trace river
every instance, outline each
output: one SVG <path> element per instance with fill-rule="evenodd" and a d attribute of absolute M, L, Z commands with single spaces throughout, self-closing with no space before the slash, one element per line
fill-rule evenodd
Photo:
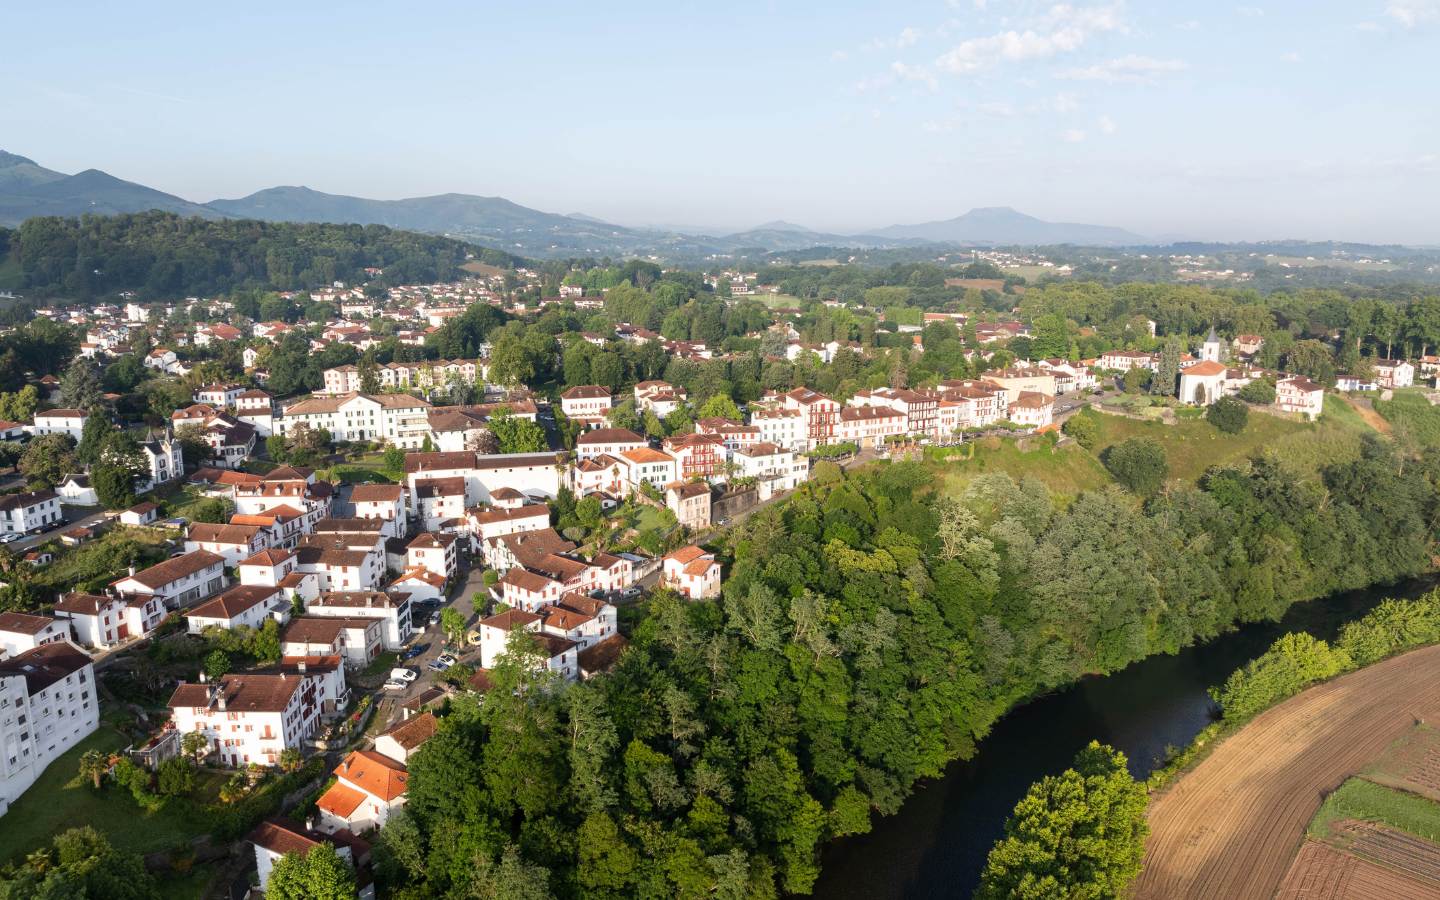
<path fill-rule="evenodd" d="M 1127 755 L 1133 775 L 1144 778 L 1162 761 L 1168 746 L 1184 746 L 1211 721 L 1214 710 L 1206 690 L 1264 651 L 1282 633 L 1302 630 L 1330 640 L 1344 623 L 1358 617 L 1389 596 L 1413 597 L 1434 586 L 1437 580 L 1428 577 L 1392 587 L 1349 592 L 1293 606 L 1279 623 L 1254 623 L 1173 656 L 1154 656 L 1108 676 L 1095 676 L 1015 709 L 997 723 L 973 759 L 953 764 L 939 780 L 922 783 L 897 815 L 874 819 L 871 833 L 832 842 L 824 851 L 822 872 L 813 894 L 822 900 L 882 900 L 889 898 L 969 897 L 978 881 L 986 857 L 1012 809 L 1033 782 L 1067 768 L 1077 751 L 1093 739 L 1115 746 Z"/>

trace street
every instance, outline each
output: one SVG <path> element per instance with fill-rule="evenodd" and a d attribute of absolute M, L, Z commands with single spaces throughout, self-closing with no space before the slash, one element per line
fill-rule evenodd
<path fill-rule="evenodd" d="M 23 554 L 39 545 L 58 538 L 62 532 L 78 526 L 92 526 L 107 521 L 108 517 L 104 510 L 93 507 L 84 507 L 68 506 L 61 504 L 62 523 L 46 530 L 10 543 L 1 545 L 16 554 Z"/>

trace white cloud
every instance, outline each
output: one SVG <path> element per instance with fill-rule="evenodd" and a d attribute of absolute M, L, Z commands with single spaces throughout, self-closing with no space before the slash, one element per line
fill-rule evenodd
<path fill-rule="evenodd" d="M 896 45 L 899 49 L 911 46 L 917 42 L 921 37 L 921 33 L 918 29 L 911 27 L 905 27 L 896 40 Z"/>
<path fill-rule="evenodd" d="M 1065 114 L 1077 111 L 1080 105 L 1074 94 L 1067 92 L 1060 92 L 1052 99 L 1045 104 L 1046 108 L 1058 113 Z"/>
<path fill-rule="evenodd" d="M 1061 133 L 1061 139 L 1067 143 L 1079 143 L 1085 141 L 1086 135 L 1083 130 L 1075 129 L 1069 129 Z"/>
<path fill-rule="evenodd" d="M 1265 12 L 1263 8 L 1252 6 L 1238 6 L 1236 9 L 1237 13 L 1243 16 L 1252 18 L 1264 16 Z"/>
<path fill-rule="evenodd" d="M 975 105 L 976 111 L 989 116 L 1004 118 L 1012 118 L 1018 114 L 1014 106 L 1007 102 L 997 101 L 979 103 Z"/>
<path fill-rule="evenodd" d="M 1012 29 L 986 36 L 968 39 L 955 46 L 936 60 L 936 67 L 945 72 L 962 75 L 969 74 L 1003 63 L 1014 63 L 1047 58 L 1077 50 L 1091 37 L 1100 33 L 1125 30 L 1119 5 L 1076 7 L 1062 3 L 1055 6 L 1023 30 Z"/>
<path fill-rule="evenodd" d="M 896 78 L 906 81 L 916 81 L 924 83 L 932 90 L 936 90 L 938 86 L 935 74 L 926 67 L 911 65 L 897 60 L 891 64 L 891 71 Z"/>
<path fill-rule="evenodd" d="M 1070 69 L 1059 73 L 1058 77 L 1071 80 L 1085 80 L 1109 82 L 1145 82 L 1153 80 L 1160 75 L 1182 71 L 1189 67 L 1184 61 L 1173 59 L 1160 59 L 1132 54 L 1090 66 Z"/>
<path fill-rule="evenodd" d="M 893 50 L 907 48 L 917 43 L 925 34 L 919 29 L 914 27 L 906 26 L 895 38 L 874 38 L 863 45 L 861 49 L 867 52 L 882 50 Z"/>
<path fill-rule="evenodd" d="M 1190 31 L 1196 30 L 1200 28 L 1200 22 L 1195 19 L 1190 19 L 1177 23 L 1175 27 L 1179 30 Z"/>
<path fill-rule="evenodd" d="M 1302 58 L 1301 54 L 1296 51 L 1291 51 L 1280 54 L 1280 61 L 1293 64 L 1301 62 Z"/>
<path fill-rule="evenodd" d="M 836 49 L 830 55 L 830 60 L 833 62 L 841 62 L 845 61 L 850 57 L 847 51 Z"/>
<path fill-rule="evenodd" d="M 1107 115 L 1102 115 L 1098 120 L 1098 127 L 1101 133 L 1108 135 L 1116 133 L 1117 125 L 1111 117 Z"/>
<path fill-rule="evenodd" d="M 1392 0 L 1385 9 L 1385 14 L 1396 21 L 1404 28 L 1413 28 L 1440 18 L 1440 0 Z"/>

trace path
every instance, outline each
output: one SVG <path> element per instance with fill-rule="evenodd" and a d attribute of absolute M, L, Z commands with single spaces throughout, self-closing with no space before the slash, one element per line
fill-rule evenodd
<path fill-rule="evenodd" d="M 1440 645 L 1398 656 L 1315 687 L 1268 710 L 1227 739 L 1193 769 L 1152 801 L 1149 816 L 1151 830 L 1143 871 L 1134 889 L 1135 898 L 1223 897 L 1228 898 L 1271 898 L 1279 887 L 1324 796 L 1371 761 L 1419 720 L 1440 717 Z"/>

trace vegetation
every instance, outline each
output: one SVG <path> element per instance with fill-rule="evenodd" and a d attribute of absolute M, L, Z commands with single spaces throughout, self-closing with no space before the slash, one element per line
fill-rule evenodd
<path fill-rule="evenodd" d="M 376 226 L 276 223 L 247 220 L 205 220 L 158 212 L 76 218 L 35 217 L 10 234 L 11 251 L 20 262 L 25 293 L 40 296 L 61 294 L 83 300 L 128 289 L 147 299 L 218 295 L 243 287 L 280 291 L 326 286 L 335 281 L 365 282 L 364 267 L 380 266 L 395 283 L 424 283 L 455 278 L 467 254 L 478 250 L 459 241 Z"/>
<path fill-rule="evenodd" d="M 1057 498 L 1038 480 L 983 473 L 950 487 L 947 463 L 903 463 L 824 473 L 783 503 L 759 510 L 724 537 L 721 547 L 730 562 L 721 602 L 695 605 L 657 591 L 632 631 L 632 645 L 610 674 L 556 691 L 542 690 L 527 666 L 503 660 L 483 700 L 455 700 L 436 737 L 412 760 L 410 833 L 396 840 L 406 886 L 422 895 L 468 889 L 475 858 L 497 867 L 512 847 L 560 893 L 703 895 L 712 892 L 806 892 L 813 883 L 821 841 L 868 829 L 871 815 L 896 811 L 917 779 L 936 776 L 950 760 L 970 755 L 996 718 L 1015 703 L 1089 673 L 1113 671 L 1149 654 L 1174 651 L 1243 622 L 1276 618 L 1294 601 L 1426 571 L 1440 457 L 1401 458 L 1387 441 L 1370 440 L 1351 458 L 1310 476 L 1262 456 L 1217 467 L 1194 484 L 1174 483 L 1144 501 L 1113 486 Z M 1041 441 L 1038 460 L 1063 455 Z"/>
<path fill-rule="evenodd" d="M 1124 754 L 1094 741 L 1077 755 L 1074 767 L 1032 785 L 1007 822 L 1004 836 L 990 852 L 976 896 L 985 900 L 1005 898 L 1100 898 L 1121 896 L 1140 870 L 1148 828 L 1145 823 L 1146 789 L 1129 775 Z"/>
<path fill-rule="evenodd" d="M 1241 722 L 1312 684 L 1373 663 L 1405 650 L 1440 642 L 1440 589 L 1411 601 L 1388 599 L 1358 620 L 1346 624 L 1333 646 L 1300 632 L 1283 635 L 1264 654 L 1233 673 L 1222 686 L 1210 689 L 1212 697 L 1222 708 L 1226 722 Z"/>
<path fill-rule="evenodd" d="M 267 886 L 266 896 L 272 900 L 351 900 L 355 895 L 356 889 L 354 871 L 328 842 L 304 852 L 287 853 L 274 863 Z"/>
<path fill-rule="evenodd" d="M 1207 421 L 1221 431 L 1228 434 L 1238 434 L 1244 429 L 1248 421 L 1249 413 L 1247 405 L 1241 400 L 1234 397 L 1222 397 L 1214 402 L 1207 408 L 1205 416 Z"/>
<path fill-rule="evenodd" d="M 1378 784 L 1363 778 L 1349 778 L 1325 799 L 1308 829 L 1310 836 L 1320 839 L 1331 837 L 1330 825 L 1348 819 L 1378 822 L 1433 842 L 1440 841 L 1440 804 L 1412 793 Z"/>
<path fill-rule="evenodd" d="M 1117 481 L 1139 495 L 1146 497 L 1154 496 L 1164 483 L 1168 473 L 1168 466 L 1164 450 L 1156 442 L 1140 438 L 1132 438 L 1108 449 L 1103 457 L 1104 464 Z"/>
<path fill-rule="evenodd" d="M 139 853 L 118 851 L 102 833 L 88 825 L 68 829 L 55 836 L 50 848 L 32 853 L 12 876 L 0 876 L 0 898 L 71 898 L 92 900 L 149 900 L 160 896 L 155 880 L 147 871 Z"/>

